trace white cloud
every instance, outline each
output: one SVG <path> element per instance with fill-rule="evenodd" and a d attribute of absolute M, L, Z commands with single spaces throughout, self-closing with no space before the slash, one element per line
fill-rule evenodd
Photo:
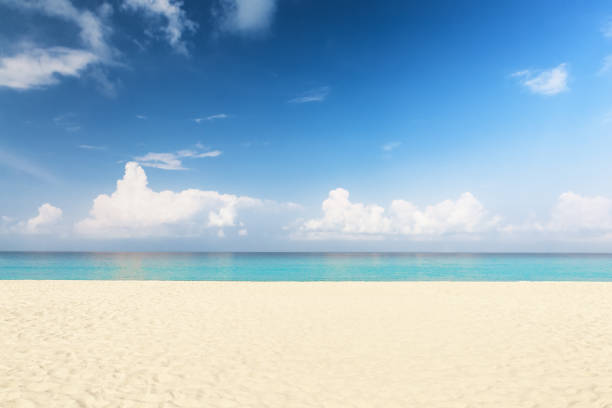
<path fill-rule="evenodd" d="M 220 119 L 224 119 L 230 117 L 226 114 L 223 113 L 219 114 L 211 115 L 207 117 L 206 116 L 206 120 L 210 121 Z"/>
<path fill-rule="evenodd" d="M 176 153 L 148 153 L 143 156 L 139 156 L 134 158 L 138 163 L 144 166 L 158 168 L 168 170 L 183 170 L 187 169 L 182 166 L 182 162 Z"/>
<path fill-rule="evenodd" d="M 569 89 L 567 85 L 568 73 L 565 62 L 558 66 L 549 70 L 534 72 L 530 70 L 526 70 L 515 72 L 512 77 L 520 78 L 520 83 L 533 93 L 544 95 L 554 95 L 568 90 Z"/>
<path fill-rule="evenodd" d="M 116 79 L 114 80 L 110 79 L 107 70 L 102 67 L 103 66 L 95 65 L 90 69 L 88 71 L 88 77 L 92 78 L 96 82 L 96 87 L 100 93 L 110 98 L 114 98 L 117 96 L 119 88 L 121 87 L 122 83 L 120 79 Z"/>
<path fill-rule="evenodd" d="M 186 12 L 183 8 L 183 2 L 179 0 L 123 0 L 123 8 L 135 11 L 141 11 L 151 18 L 156 18 L 163 17 L 166 21 L 166 25 L 163 29 L 167 42 L 178 52 L 184 54 L 188 54 L 185 43 L 182 39 L 185 32 L 195 32 L 197 28 L 197 24 L 187 18 Z"/>
<path fill-rule="evenodd" d="M 553 208 L 550 221 L 546 228 L 553 231 L 585 232 L 612 232 L 612 199 L 600 196 L 588 197 L 579 195 L 572 192 L 566 192 L 561 194 L 555 207 Z"/>
<path fill-rule="evenodd" d="M 82 144 L 78 146 L 80 149 L 89 150 L 105 150 L 108 149 L 104 146 L 89 145 L 85 144 Z"/>
<path fill-rule="evenodd" d="M 352 203 L 349 199 L 349 192 L 341 188 L 330 191 L 328 198 L 322 203 L 323 217 L 302 222 L 294 236 L 298 238 L 311 239 L 345 239 L 378 238 L 391 235 L 402 235 L 416 238 L 447 235 L 468 235 L 487 231 L 497 226 L 499 218 L 489 216 L 480 202 L 469 192 L 464 193 L 456 200 L 446 200 L 437 204 L 428 206 L 422 210 L 412 203 L 402 200 L 394 200 L 388 210 L 375 204 Z"/>
<path fill-rule="evenodd" d="M 241 236 L 247 236 L 248 234 L 248 233 L 247 229 L 243 229 L 245 228 L 238 230 L 238 235 Z"/>
<path fill-rule="evenodd" d="M 200 123 L 205 120 L 208 121 L 212 121 L 220 119 L 225 119 L 229 117 L 229 115 L 222 113 L 218 114 L 212 115 L 206 117 L 200 118 L 195 118 L 194 121 L 199 124 Z"/>
<path fill-rule="evenodd" d="M 136 118 L 141 120 L 145 120 L 149 118 L 148 117 L 144 115 L 136 115 Z"/>
<path fill-rule="evenodd" d="M 357 234 L 385 234 L 391 232 L 391 220 L 385 216 L 385 211 L 383 207 L 376 205 L 365 205 L 361 203 L 351 203 L 349 199 L 349 191 L 338 187 L 337 189 L 330 191 L 328 198 L 322 202 L 323 217 L 318 219 L 314 219 L 304 222 L 301 230 L 308 233 L 337 233 L 350 235 Z"/>
<path fill-rule="evenodd" d="M 62 218 L 63 214 L 62 210 L 48 203 L 46 203 L 39 206 L 37 215 L 26 220 L 19 220 L 15 218 L 6 216 L 0 217 L 0 234 L 22 234 L 33 235 L 58 233 L 60 231 L 57 228 L 58 223 Z"/>
<path fill-rule="evenodd" d="M 107 17 L 112 11 L 112 6 L 105 2 L 99 9 L 99 16 L 88 10 L 79 10 L 72 4 L 70 0 L 0 0 L 3 3 L 15 7 L 42 13 L 51 17 L 61 18 L 74 23 L 80 27 L 80 37 L 83 43 L 100 59 L 110 60 L 114 51 L 107 43 L 106 38 L 112 30 L 103 22 L 103 18 Z"/>
<path fill-rule="evenodd" d="M 424 210 L 420 210 L 410 202 L 399 200 L 394 200 L 391 205 L 391 213 L 393 218 L 399 222 L 399 229 L 401 234 L 426 235 L 466 234 L 476 233 L 491 229 L 499 224 L 500 218 L 489 216 L 481 203 L 470 192 L 465 192 L 456 200 L 446 200 L 434 205 L 427 206 Z"/>
<path fill-rule="evenodd" d="M 45 203 L 38 208 L 38 215 L 30 219 L 25 223 L 24 230 L 25 233 L 34 234 L 46 233 L 50 232 L 48 228 L 57 223 L 62 218 L 62 209 L 55 207 L 48 203 Z"/>
<path fill-rule="evenodd" d="M 152 167 L 167 170 L 187 170 L 183 165 L 182 160 L 186 158 L 207 158 L 218 157 L 223 153 L 219 150 L 205 151 L 198 151 L 186 149 L 171 153 L 156 153 L 150 152 L 143 156 L 134 157 L 134 160 L 143 166 Z"/>
<path fill-rule="evenodd" d="M 36 47 L 27 44 L 19 46 L 19 51 L 13 55 L 0 58 L 0 85 L 16 89 L 25 89 L 38 88 L 48 85 L 56 84 L 59 76 L 68 76 L 79 77 L 86 68 L 97 64 L 118 65 L 114 60 L 118 52 L 109 45 L 107 39 L 112 30 L 104 21 L 112 12 L 112 6 L 104 2 L 98 9 L 97 14 L 91 11 L 78 9 L 68 0 L 0 0 L 0 3 L 27 11 L 37 12 L 55 18 L 60 18 L 77 25 L 80 29 L 79 38 L 86 48 L 78 49 L 59 47 L 52 47 L 48 48 Z M 105 71 L 99 68 L 91 70 L 90 75 L 97 83 L 100 90 L 108 96 L 114 96 L 117 84 L 109 79 Z"/>
<path fill-rule="evenodd" d="M 399 147 L 403 143 L 399 142 L 388 142 L 381 146 L 381 149 L 386 152 L 390 152 L 395 149 Z"/>
<path fill-rule="evenodd" d="M 87 66 L 97 61 L 99 57 L 88 51 L 59 47 L 44 49 L 38 48 L 26 50 L 14 56 L 0 58 L 0 86 L 23 90 L 42 87 L 58 83 L 61 76 L 67 76 L 78 77 Z"/>
<path fill-rule="evenodd" d="M 551 211 L 549 219 L 545 221 L 532 220 L 520 225 L 507 225 L 501 230 L 510 233 L 521 233 L 528 236 L 537 237 L 544 237 L 548 240 L 561 241 L 591 240 L 612 239 L 612 199 L 601 196 L 584 196 L 571 192 L 566 192 L 561 194 Z"/>
<path fill-rule="evenodd" d="M 225 31 L 243 33 L 262 31 L 267 29 L 271 24 L 277 5 L 275 0 L 220 0 L 219 6 L 213 10 L 213 14 L 217 17 L 220 29 Z"/>
<path fill-rule="evenodd" d="M 77 223 L 74 229 L 81 234 L 108 238 L 117 237 L 135 237 L 199 234 L 205 228 L 219 228 L 237 226 L 238 210 L 264 204 L 261 200 L 248 197 L 195 189 L 189 189 L 178 192 L 168 191 L 157 192 L 149 188 L 145 171 L 136 162 L 128 162 L 125 167 L 125 173 L 122 179 L 118 180 L 116 190 L 111 195 L 101 194 L 94 201 L 89 217 Z"/>
<path fill-rule="evenodd" d="M 298 103 L 321 102 L 325 100 L 330 92 L 330 88 L 327 86 L 316 88 L 306 92 L 300 96 L 292 99 L 287 102 L 291 103 Z"/>

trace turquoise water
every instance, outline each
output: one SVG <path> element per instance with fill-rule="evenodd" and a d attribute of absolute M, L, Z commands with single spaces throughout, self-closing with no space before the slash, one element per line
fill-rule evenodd
<path fill-rule="evenodd" d="M 590 281 L 612 281 L 612 254 L 428 254 L 352 253 L 348 254 L 332 253 L 51 253 L 29 252 L 0 252 L 0 279 L 37 279 L 122 280 L 210 280 L 233 281 L 476 281 L 557 281 L 561 280 Z"/>

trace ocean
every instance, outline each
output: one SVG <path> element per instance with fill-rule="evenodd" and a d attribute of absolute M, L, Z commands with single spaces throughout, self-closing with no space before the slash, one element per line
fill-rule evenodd
<path fill-rule="evenodd" d="M 23 279 L 42 280 L 165 280 L 188 281 L 612 281 L 612 254 L 554 254 L 430 253 L 118 253 L 40 252 L 0 252 L 0 279 L 7 280 Z"/>

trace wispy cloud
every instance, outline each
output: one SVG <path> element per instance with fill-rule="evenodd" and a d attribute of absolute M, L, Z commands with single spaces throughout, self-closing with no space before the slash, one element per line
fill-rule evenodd
<path fill-rule="evenodd" d="M 145 120 L 149 118 L 148 117 L 144 115 L 136 115 L 136 118 L 141 120 Z"/>
<path fill-rule="evenodd" d="M 400 142 L 394 141 L 396 142 L 389 142 L 382 145 L 381 148 L 384 152 L 390 152 L 401 146 L 402 143 Z"/>
<path fill-rule="evenodd" d="M 78 132 L 81 128 L 80 124 L 76 121 L 77 115 L 73 113 L 67 113 L 65 114 L 59 115 L 53 118 L 53 122 L 58 126 L 63 128 L 69 132 Z"/>
<path fill-rule="evenodd" d="M 108 148 L 105 146 L 100 146 L 92 145 L 82 144 L 78 146 L 78 148 L 86 150 L 105 150 Z"/>
<path fill-rule="evenodd" d="M 27 49 L 13 56 L 0 58 L 0 86 L 21 90 L 41 88 L 58 83 L 61 77 L 79 77 L 84 69 L 91 64 L 97 61 L 97 57 L 92 52 L 59 47 L 45 49 L 39 48 Z"/>
<path fill-rule="evenodd" d="M 11 153 L 0 148 L 0 165 L 2 165 L 12 169 L 29 175 L 44 181 L 47 182 L 57 182 L 56 178 L 48 171 L 42 168 L 36 164 L 31 162 L 25 158 L 21 157 L 18 155 Z"/>
<path fill-rule="evenodd" d="M 195 22 L 187 18 L 186 11 L 182 8 L 183 2 L 179 0 L 123 0 L 122 8 L 128 10 L 142 12 L 153 21 L 159 21 L 160 16 L 166 21 L 166 25 L 161 29 L 165 35 L 166 39 L 173 49 L 179 53 L 187 55 L 188 51 L 185 43 L 183 37 L 186 32 L 195 32 L 198 26 Z"/>
<path fill-rule="evenodd" d="M 567 82 L 569 74 L 565 62 L 556 67 L 548 70 L 533 71 L 531 70 L 524 70 L 513 73 L 511 76 L 519 79 L 521 84 L 533 93 L 544 95 L 554 95 L 568 90 Z"/>
<path fill-rule="evenodd" d="M 612 68 L 612 54 L 605 57 L 604 58 L 602 62 L 602 65 L 598 73 L 601 75 L 606 73 L 610 71 Z"/>
<path fill-rule="evenodd" d="M 289 100 L 288 103 L 297 103 L 297 104 L 313 102 L 321 102 L 325 100 L 330 92 L 330 86 L 324 86 L 322 87 L 316 88 L 308 91 L 297 97 Z"/>
<path fill-rule="evenodd" d="M 228 115 L 224 113 L 219 113 L 221 114 L 216 114 L 205 117 L 197 118 L 194 119 L 195 122 L 199 124 L 200 123 L 203 121 L 212 121 L 220 119 L 224 119 L 229 118 L 229 115 Z"/>
<path fill-rule="evenodd" d="M 213 9 L 213 16 L 217 19 L 217 24 L 220 30 L 228 32 L 245 34 L 255 32 L 260 32 L 266 30 L 271 24 L 276 8 L 277 0 L 220 0 Z"/>
<path fill-rule="evenodd" d="M 17 46 L 18 50 L 13 55 L 0 57 L 0 86 L 21 90 L 32 89 L 37 89 L 58 83 L 61 76 L 77 77 L 81 76 L 85 69 L 94 65 L 117 65 L 114 58 L 117 53 L 115 49 L 110 46 L 107 39 L 112 31 L 104 21 L 112 12 L 112 7 L 105 2 L 96 12 L 76 8 L 70 0 L 37 1 L 33 0 L 0 0 L 3 4 L 26 11 L 39 13 L 76 24 L 80 29 L 80 39 L 84 46 L 83 49 L 60 47 L 43 48 L 26 43 Z M 109 79 L 104 70 L 100 69 L 92 71 L 92 78 L 99 84 L 99 88 L 106 94 L 113 96 L 115 83 Z"/>
<path fill-rule="evenodd" d="M 52 17 L 60 18 L 75 24 L 80 28 L 80 38 L 86 47 L 96 54 L 100 59 L 107 60 L 112 60 L 113 55 L 116 51 L 111 48 L 107 41 L 107 37 L 112 31 L 110 27 L 106 25 L 104 19 L 112 13 L 112 6 L 106 3 L 98 9 L 97 13 L 87 10 L 83 10 L 76 8 L 70 0 L 55 0 L 51 1 L 29 0 L 0 0 L 1 3 L 27 11 L 37 12 Z"/>
<path fill-rule="evenodd" d="M 122 83 L 120 79 L 112 80 L 109 76 L 106 69 L 99 65 L 94 65 L 88 71 L 88 77 L 95 81 L 97 90 L 102 94 L 110 98 L 114 98 L 117 96 L 118 92 L 121 87 Z"/>
<path fill-rule="evenodd" d="M 141 166 L 152 167 L 167 170 L 186 170 L 187 168 L 183 166 L 183 159 L 190 158 L 188 159 L 207 158 L 217 157 L 223 153 L 219 150 L 214 150 L 206 151 L 186 149 L 175 152 L 163 153 L 159 153 L 151 152 L 146 154 L 146 155 L 134 157 L 134 161 L 138 162 Z"/>

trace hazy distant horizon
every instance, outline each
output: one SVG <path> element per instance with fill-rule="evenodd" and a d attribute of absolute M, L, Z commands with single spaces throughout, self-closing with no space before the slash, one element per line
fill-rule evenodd
<path fill-rule="evenodd" d="M 612 252 L 509 252 L 493 252 L 451 251 L 339 251 L 258 251 L 153 251 L 94 251 L 72 250 L 0 250 L 0 254 L 96 254 L 151 254 L 170 255 L 174 254 L 181 255 L 197 254 L 206 255 L 220 255 L 224 254 L 235 255 L 338 255 L 370 255 L 427 256 L 431 255 L 436 256 L 450 255 L 465 256 L 473 255 L 477 256 L 481 255 L 518 256 L 585 256 L 612 256 Z"/>
<path fill-rule="evenodd" d="M 612 281 L 612 254 L 493 254 L 443 253 L 310 253 L 304 252 L 258 253 L 172 253 L 150 252 L 146 253 L 56 252 L 0 252 L 0 280 L 112 280 L 203 281 L 316 281 L 507 281 Z"/>

